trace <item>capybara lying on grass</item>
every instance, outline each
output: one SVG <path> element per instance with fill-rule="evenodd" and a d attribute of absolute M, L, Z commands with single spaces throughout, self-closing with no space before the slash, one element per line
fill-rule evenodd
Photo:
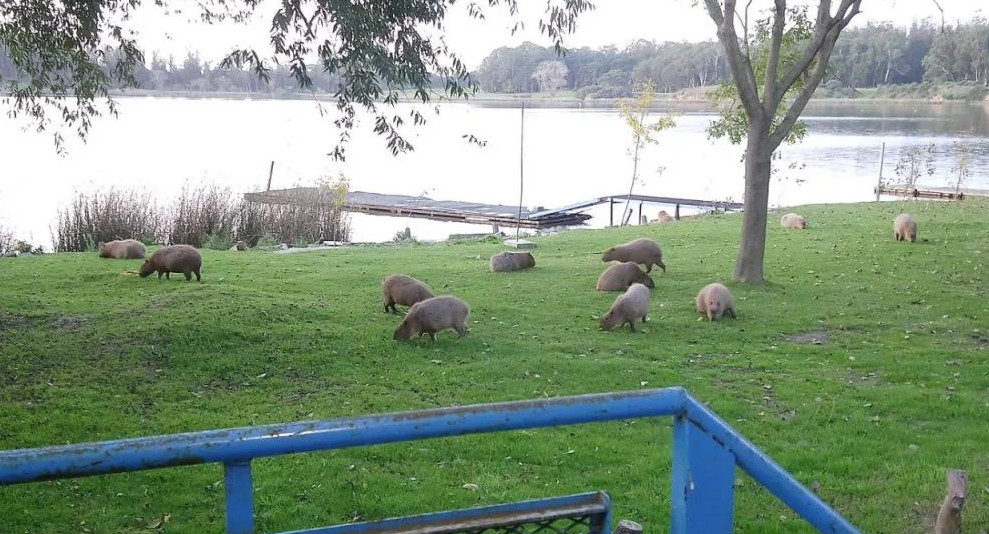
<path fill-rule="evenodd" d="M 384 298 L 384 308 L 387 313 L 390 309 L 393 313 L 397 313 L 396 304 L 407 306 L 412 306 L 421 301 L 432 298 L 433 294 L 426 284 L 414 278 L 404 275 L 399 274 L 390 276 L 384 279 L 382 283 L 382 290 Z"/>
<path fill-rule="evenodd" d="M 131 239 L 116 240 L 106 243 L 99 244 L 99 256 L 102 258 L 125 259 L 141 259 L 145 257 L 145 245 L 138 241 Z"/>
<path fill-rule="evenodd" d="M 701 289 L 696 298 L 696 308 L 698 313 L 706 314 L 710 322 L 721 319 L 723 314 L 727 314 L 736 319 L 732 294 L 727 287 L 719 283 L 712 283 Z"/>
<path fill-rule="evenodd" d="M 651 272 L 652 266 L 657 264 L 665 273 L 666 267 L 662 260 L 662 252 L 659 245 L 651 239 L 645 238 L 640 238 L 630 242 L 610 248 L 604 252 L 602 260 L 606 262 L 614 261 L 625 262 L 630 262 L 646 266 L 646 272 Z"/>
<path fill-rule="evenodd" d="M 789 213 L 782 216 L 781 221 L 781 225 L 783 228 L 798 229 L 806 229 L 807 225 L 806 219 L 803 217 L 794 213 Z"/>
<path fill-rule="evenodd" d="M 395 331 L 394 340 L 406 340 L 416 336 L 420 337 L 424 334 L 428 334 L 435 343 L 437 332 L 447 329 L 457 330 L 460 338 L 468 333 L 467 324 L 470 308 L 464 301 L 452 296 L 440 296 L 427 299 L 413 305 Z"/>
<path fill-rule="evenodd" d="M 657 220 L 661 223 L 666 223 L 674 220 L 665 210 L 661 210 L 658 214 L 658 218 Z"/>
<path fill-rule="evenodd" d="M 626 291 L 631 284 L 636 283 L 644 284 L 647 288 L 653 288 L 655 285 L 651 277 L 641 270 L 637 264 L 630 262 L 625 262 L 610 267 L 601 274 L 597 282 L 596 289 L 599 291 Z"/>
<path fill-rule="evenodd" d="M 635 331 L 635 321 L 641 319 L 645 324 L 649 309 L 649 290 L 644 284 L 634 283 L 625 292 L 617 297 L 609 310 L 601 319 L 600 327 L 606 331 L 620 325 L 628 324 L 633 332 Z"/>
<path fill-rule="evenodd" d="M 490 267 L 493 272 L 504 272 L 520 270 L 533 267 L 535 266 L 535 260 L 531 253 L 527 252 L 511 252 L 506 251 L 493 255 L 490 260 Z"/>
<path fill-rule="evenodd" d="M 200 271 L 202 263 L 201 253 L 193 247 L 188 245 L 173 245 L 159 249 L 141 266 L 139 275 L 143 278 L 148 276 L 153 272 L 157 271 L 159 280 L 164 274 L 168 280 L 170 272 L 183 273 L 187 281 L 191 280 L 192 274 L 196 275 L 197 281 L 201 281 Z"/>
<path fill-rule="evenodd" d="M 917 234 L 917 223 L 914 217 L 911 215 L 905 213 L 897 216 L 893 223 L 893 231 L 895 240 L 900 241 L 908 240 L 912 243 L 915 242 Z"/>

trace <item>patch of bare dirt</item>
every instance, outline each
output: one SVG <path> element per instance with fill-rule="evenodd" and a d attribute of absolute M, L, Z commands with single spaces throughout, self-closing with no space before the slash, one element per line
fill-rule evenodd
<path fill-rule="evenodd" d="M 69 314 L 65 315 L 59 315 L 49 320 L 49 325 L 52 329 L 63 332 L 76 332 L 87 326 L 92 321 L 91 317 L 83 315 L 74 315 Z"/>
<path fill-rule="evenodd" d="M 814 330 L 796 334 L 788 335 L 784 335 L 783 339 L 791 343 L 823 345 L 828 343 L 830 338 L 827 332 L 822 330 Z"/>
<path fill-rule="evenodd" d="M 3 310 L 0 310 L 0 332 L 11 329 L 22 327 L 28 324 L 28 320 L 24 317 L 8 313 Z"/>

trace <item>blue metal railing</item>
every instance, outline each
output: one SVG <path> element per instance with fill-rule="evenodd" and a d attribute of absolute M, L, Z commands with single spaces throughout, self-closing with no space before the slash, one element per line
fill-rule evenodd
<path fill-rule="evenodd" d="M 736 464 L 820 532 L 852 534 L 858 530 L 682 388 L 663 389 L 578 396 L 415 411 L 333 420 L 219 430 L 103 442 L 0 452 L 0 485 L 213 462 L 224 463 L 228 534 L 253 534 L 253 495 L 251 459 L 310 451 L 335 449 L 478 433 L 661 416 L 674 416 L 671 519 L 673 534 L 732 532 L 735 472 Z"/>

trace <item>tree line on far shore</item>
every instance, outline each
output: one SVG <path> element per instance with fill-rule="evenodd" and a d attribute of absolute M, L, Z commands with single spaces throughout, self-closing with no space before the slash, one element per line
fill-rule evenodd
<path fill-rule="evenodd" d="M 717 42 L 683 43 L 661 43 L 639 40 L 622 49 L 611 46 L 598 49 L 576 48 L 560 57 L 553 48 L 527 43 L 514 47 L 501 47 L 491 52 L 473 74 L 481 90 L 490 93 L 528 93 L 574 91 L 578 98 L 604 98 L 629 97 L 637 84 L 648 83 L 664 94 L 731 81 L 723 50 Z M 821 89 L 822 96 L 856 96 L 856 89 L 911 84 L 936 84 L 950 82 L 968 82 L 973 90 L 952 94 L 948 98 L 978 98 L 986 92 L 977 88 L 989 84 L 989 22 L 983 18 L 940 28 L 927 21 L 915 23 L 909 28 L 885 24 L 874 24 L 846 30 L 839 39 L 831 61 L 830 75 Z M 135 76 L 138 88 L 153 91 L 171 91 L 252 93 L 286 96 L 299 93 L 298 85 L 287 66 L 280 65 L 273 69 L 267 82 L 260 80 L 254 73 L 234 68 L 221 68 L 191 54 L 181 60 L 153 56 L 144 64 L 137 65 Z M 340 85 L 340 75 L 326 73 L 317 68 L 312 70 L 313 90 L 318 93 L 333 93 Z M 0 48 L 0 79 L 13 79 L 19 76 L 9 58 Z M 118 61 L 112 49 L 99 62 L 110 73 Z M 887 91 L 888 97 L 899 94 Z"/>

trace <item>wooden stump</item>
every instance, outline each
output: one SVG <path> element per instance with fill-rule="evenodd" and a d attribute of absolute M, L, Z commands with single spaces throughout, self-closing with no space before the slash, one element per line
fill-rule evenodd
<path fill-rule="evenodd" d="M 630 520 L 620 520 L 614 534 L 643 534 L 643 528 L 640 524 Z"/>
<path fill-rule="evenodd" d="M 935 534 L 959 534 L 961 530 L 961 512 L 966 499 L 967 475 L 965 471 L 957 470 L 950 470 L 947 473 L 948 489 L 947 495 L 938 513 L 934 530 Z"/>

